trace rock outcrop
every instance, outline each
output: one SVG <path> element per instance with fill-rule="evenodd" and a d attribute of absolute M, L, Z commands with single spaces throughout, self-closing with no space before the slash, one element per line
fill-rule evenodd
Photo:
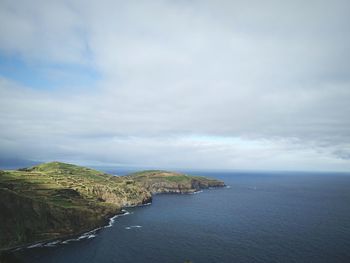
<path fill-rule="evenodd" d="M 198 176 L 192 176 L 184 174 L 172 172 L 157 170 L 152 170 L 148 171 L 144 171 L 128 175 L 129 178 L 135 181 L 145 188 L 153 194 L 164 193 L 192 193 L 198 191 L 202 189 L 206 189 L 212 187 L 222 187 L 225 185 L 224 182 L 214 179 Z"/>

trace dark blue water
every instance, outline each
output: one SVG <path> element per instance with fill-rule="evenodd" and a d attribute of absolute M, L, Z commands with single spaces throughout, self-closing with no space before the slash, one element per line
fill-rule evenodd
<path fill-rule="evenodd" d="M 32 248 L 19 253 L 24 262 L 43 262 L 48 263 L 81 262 L 181 262 L 188 260 L 195 262 L 311 262 L 350 262 L 350 174 L 277 173 L 211 173 L 210 175 L 224 180 L 231 188 L 207 190 L 202 193 L 193 195 L 157 195 L 150 206 L 128 209 L 132 214 L 117 219 L 112 227 L 101 230 L 95 238 L 49 248 Z"/>

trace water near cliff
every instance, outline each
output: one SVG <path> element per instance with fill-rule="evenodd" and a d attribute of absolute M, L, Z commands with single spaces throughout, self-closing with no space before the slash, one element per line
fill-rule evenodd
<path fill-rule="evenodd" d="M 51 263 L 75 262 L 183 262 L 188 259 L 194 262 L 315 262 L 350 262 L 350 175 L 339 174 L 279 173 L 200 173 L 223 179 L 231 188 L 207 190 L 195 195 L 160 195 L 155 197 L 151 206 L 128 209 L 129 215 L 117 218 L 112 227 L 100 230 L 96 237 L 51 247 L 26 249 L 18 254 L 23 262 L 40 262 Z"/>

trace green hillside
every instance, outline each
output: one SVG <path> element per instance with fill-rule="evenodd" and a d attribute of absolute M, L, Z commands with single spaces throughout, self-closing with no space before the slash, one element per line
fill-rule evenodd
<path fill-rule="evenodd" d="M 48 240 L 74 235 L 90 230 L 107 222 L 108 218 L 121 212 L 122 207 L 138 205 L 151 202 L 152 193 L 190 193 L 200 189 L 215 186 L 224 186 L 223 182 L 211 179 L 164 171 L 146 171 L 124 176 L 114 176 L 92 169 L 75 165 L 57 162 L 51 162 L 28 168 L 14 170 L 0 171 L 0 250 L 6 249 L 39 241 Z"/>

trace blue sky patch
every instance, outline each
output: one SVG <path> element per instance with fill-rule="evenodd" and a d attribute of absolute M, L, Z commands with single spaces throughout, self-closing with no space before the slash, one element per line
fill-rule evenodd
<path fill-rule="evenodd" d="M 83 65 L 73 64 L 34 63 L 30 63 L 15 55 L 7 55 L 0 52 L 0 74 L 1 76 L 19 83 L 25 86 L 37 89 L 42 89 L 46 90 L 64 88 L 88 88 L 94 85 L 101 77 L 98 71 L 91 67 Z"/>

